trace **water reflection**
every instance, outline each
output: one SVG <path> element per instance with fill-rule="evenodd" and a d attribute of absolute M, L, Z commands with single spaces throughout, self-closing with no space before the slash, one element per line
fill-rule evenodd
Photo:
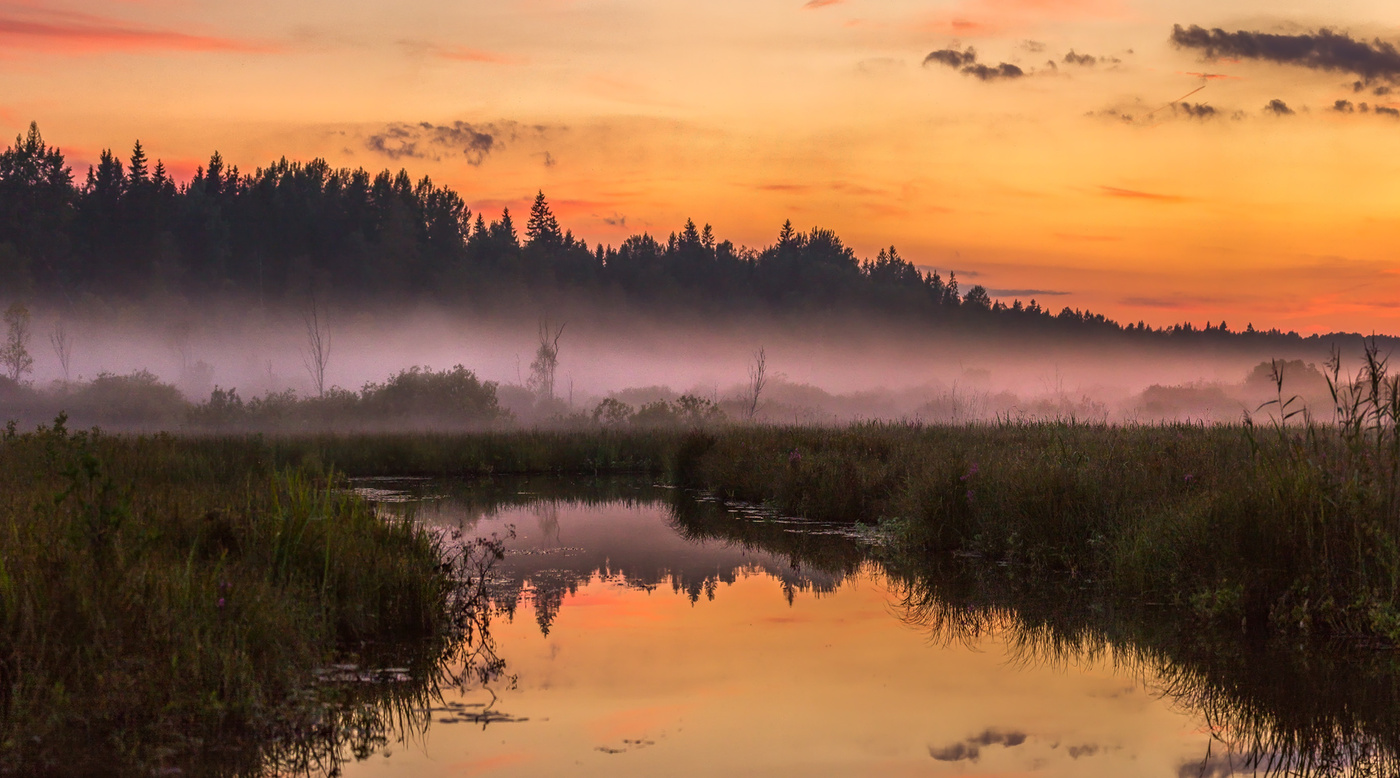
<path fill-rule="evenodd" d="M 1301 646 L 1214 632 L 1161 608 L 1119 606 L 1092 585 L 1070 579 L 1026 578 L 1013 570 L 966 561 L 936 565 L 867 548 L 891 583 L 900 620 L 941 643 L 974 646 L 993 638 L 1004 642 L 1014 663 L 1084 668 L 1110 660 L 1119 671 L 1179 706 L 1202 716 L 1212 737 L 1200 761 L 1180 764 L 1178 775 L 1398 776 L 1400 770 L 1400 658 L 1394 653 L 1339 643 Z M 687 507 L 672 511 L 692 536 L 730 539 L 798 558 L 812 548 L 766 532 L 708 521 Z M 988 732 L 933 755 L 945 759 L 976 753 L 978 747 L 1024 735 Z M 837 559 L 845 560 L 846 547 L 837 542 Z M 832 542 L 824 538 L 812 538 L 817 547 Z"/>
<path fill-rule="evenodd" d="M 502 660 L 491 653 L 492 675 L 464 683 L 460 673 L 383 702 L 385 723 L 337 725 L 346 731 L 374 734 L 339 748 L 357 758 L 379 748 L 379 756 L 352 767 L 359 775 L 450 774 L 491 769 L 535 775 L 567 764 L 574 772 L 708 774 L 729 758 L 746 772 L 767 774 L 1011 769 L 1056 774 L 1400 776 L 1400 668 L 1393 653 L 1251 642 L 1182 622 L 1163 608 L 1123 607 L 1082 581 L 1033 579 L 966 560 L 938 565 L 902 557 L 873 532 L 797 521 L 637 482 L 534 479 L 473 484 L 377 484 L 387 497 L 400 491 L 416 498 L 419 518 L 465 536 L 515 529 L 509 551 L 488 579 Z M 508 724 L 498 740 L 456 736 L 436 724 Z M 392 737 L 426 731 L 426 742 L 382 758 Z M 698 753 L 710 769 L 681 768 Z M 1127 716 L 1140 716 L 1144 732 L 1129 731 Z M 520 674 L 521 689 L 510 691 L 507 672 Z M 442 696 L 446 687 L 469 690 L 458 697 Z"/>

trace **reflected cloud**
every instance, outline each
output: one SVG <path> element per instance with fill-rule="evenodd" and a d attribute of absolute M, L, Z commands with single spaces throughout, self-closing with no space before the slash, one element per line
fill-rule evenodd
<path fill-rule="evenodd" d="M 981 757 L 981 748 L 996 745 L 1009 748 L 1021 745 L 1028 739 L 1024 732 L 988 729 L 977 735 L 941 748 L 928 747 L 929 754 L 934 760 L 947 762 L 966 761 L 976 762 Z"/>

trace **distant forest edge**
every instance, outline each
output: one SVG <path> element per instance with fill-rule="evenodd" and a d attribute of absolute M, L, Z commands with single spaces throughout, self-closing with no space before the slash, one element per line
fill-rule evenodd
<path fill-rule="evenodd" d="M 0 299 L 32 298 L 55 304 L 168 297 L 240 296 L 270 305 L 303 301 L 311 290 L 329 300 L 353 304 L 406 298 L 488 309 L 535 299 L 623 300 L 640 311 L 673 312 L 678 306 L 805 313 L 856 313 L 884 318 L 954 323 L 981 329 L 1131 335 L 1178 340 L 1306 342 L 1361 337 L 1351 334 L 1300 336 L 1290 331 L 1229 328 L 1226 322 L 1152 327 L 1140 322 L 1123 325 L 1100 314 L 1065 307 L 1056 313 L 1035 302 L 993 300 L 980 284 L 962 292 L 954 273 L 923 272 L 890 247 L 863 261 L 832 231 L 815 227 L 804 234 L 785 222 L 774 244 L 762 249 L 738 247 L 690 221 L 663 241 L 643 232 L 617 246 L 589 245 L 560 226 L 542 192 L 536 197 L 521 237 L 507 208 L 493 221 L 471 211 L 458 193 L 407 173 L 331 167 L 325 160 L 276 162 L 245 175 L 215 152 L 186 185 L 175 182 L 158 159 L 152 166 L 138 140 L 125 163 L 108 149 L 78 184 L 59 147 L 48 146 L 35 124 L 0 156 Z"/>

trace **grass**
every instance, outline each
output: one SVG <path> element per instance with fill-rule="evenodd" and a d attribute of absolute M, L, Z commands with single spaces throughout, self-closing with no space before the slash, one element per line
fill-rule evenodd
<path fill-rule="evenodd" d="M 268 460 L 231 460 L 210 449 L 168 436 L 132 438 L 68 432 L 60 422 L 24 436 L 9 434 L 0 446 L 0 755 L 0 771 L 32 774 L 46 771 L 140 773 L 168 766 L 215 763 L 255 773 L 266 760 L 334 759 L 334 754 L 285 748 L 285 736 L 315 726 L 334 737 L 336 715 L 371 715 L 363 704 L 325 708 L 326 696 L 312 693 L 313 670 L 334 659 L 415 637 L 436 645 L 436 659 L 417 663 L 424 677 L 459 648 L 465 604 L 453 561 L 440 539 L 412 521 L 384 521 L 322 469 L 277 467 Z M 465 565 L 482 555 L 470 550 L 454 560 Z"/>

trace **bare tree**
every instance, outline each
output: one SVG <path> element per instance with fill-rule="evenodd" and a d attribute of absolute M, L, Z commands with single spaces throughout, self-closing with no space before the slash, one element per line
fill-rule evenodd
<path fill-rule="evenodd" d="M 534 391 L 543 399 L 554 400 L 555 376 L 559 359 L 559 340 L 565 325 L 552 326 L 547 319 L 542 319 L 539 324 L 539 343 L 535 358 L 531 364 L 531 376 L 527 383 L 528 387 Z"/>
<path fill-rule="evenodd" d="M 747 416 L 749 420 L 754 419 L 762 391 L 767 382 L 766 369 L 766 354 L 764 348 L 760 347 L 753 355 L 753 359 L 748 368 L 749 381 L 747 394 L 745 398 L 747 405 Z"/>
<path fill-rule="evenodd" d="M 70 368 L 73 343 L 64 323 L 61 319 L 54 326 L 49 336 L 50 343 L 59 361 L 62 370 L 64 384 L 68 383 L 70 379 Z"/>
<path fill-rule="evenodd" d="M 26 306 L 17 302 L 9 306 L 2 318 L 7 328 L 7 335 L 4 347 L 0 349 L 0 364 L 11 381 L 19 382 L 26 373 L 32 372 L 33 360 L 27 348 L 31 335 L 31 316 Z"/>
<path fill-rule="evenodd" d="M 306 332 L 307 346 L 302 355 L 304 364 L 312 379 L 318 397 L 323 397 L 325 390 L 325 375 L 331 352 L 331 338 L 328 317 L 312 294 L 310 308 L 302 314 Z"/>

